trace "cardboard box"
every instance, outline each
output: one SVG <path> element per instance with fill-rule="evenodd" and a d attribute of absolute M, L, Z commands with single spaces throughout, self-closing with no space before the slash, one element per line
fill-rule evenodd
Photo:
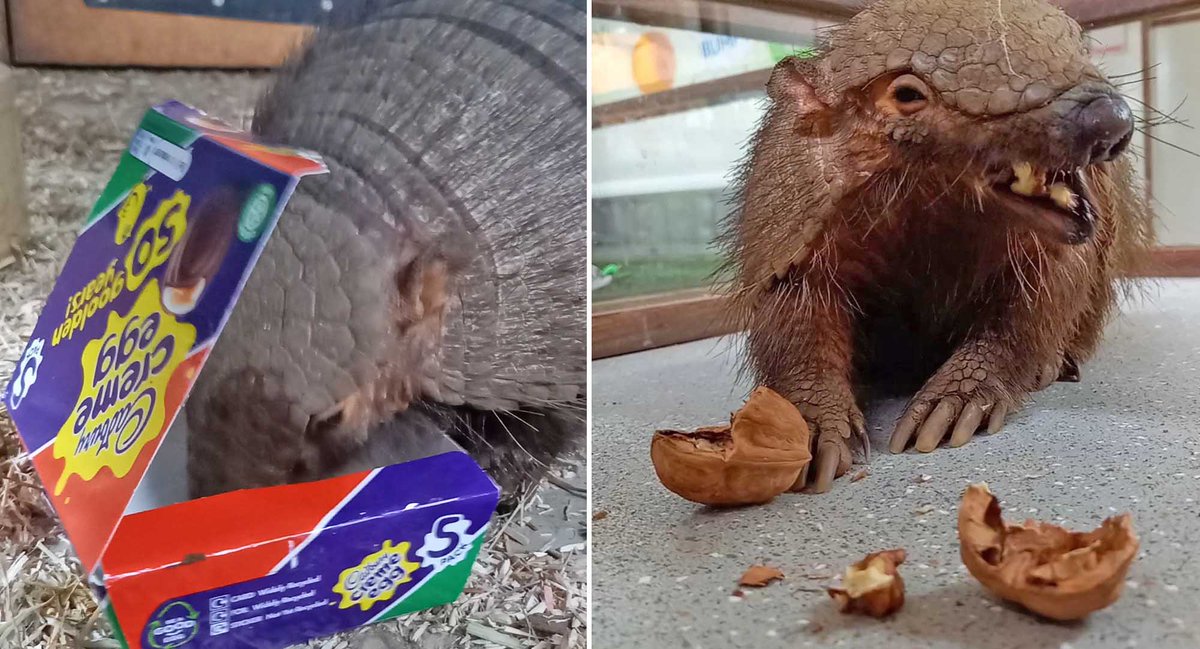
<path fill-rule="evenodd" d="M 241 646 L 278 647 L 453 601 L 464 586 L 499 498 L 498 487 L 467 455 L 444 438 L 412 441 L 412 461 L 315 482 L 233 492 L 191 501 L 185 492 L 187 430 L 180 410 L 294 188 L 305 176 L 327 172 L 314 154 L 261 144 L 183 105 L 171 102 L 149 111 L 87 221 L 45 306 L 6 394 L 7 406 L 104 608 L 127 648 L 162 649 Z"/>

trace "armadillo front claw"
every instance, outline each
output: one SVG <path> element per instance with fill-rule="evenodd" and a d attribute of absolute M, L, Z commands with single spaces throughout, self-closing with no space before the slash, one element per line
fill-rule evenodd
<path fill-rule="evenodd" d="M 911 405 L 899 421 L 890 443 L 890 450 L 894 453 L 904 453 L 911 441 L 919 452 L 928 453 L 936 450 L 945 439 L 949 447 L 956 448 L 966 444 L 981 429 L 986 416 L 988 432 L 995 432 L 1002 428 L 1007 412 L 1007 408 L 978 397 L 969 399 L 957 396 L 948 396 L 936 401 L 919 401 Z"/>
<path fill-rule="evenodd" d="M 813 493 L 825 493 L 829 491 L 837 474 L 840 452 L 838 443 L 819 444 L 817 454 L 814 461 L 815 467 L 815 479 L 809 490 Z"/>
<path fill-rule="evenodd" d="M 798 484 L 808 493 L 827 493 L 831 488 L 834 480 L 848 472 L 852 464 L 851 455 L 848 445 L 849 437 L 835 429 L 823 429 L 817 436 L 814 448 L 814 456 L 810 466 L 801 478 L 803 482 Z M 807 481 L 811 476 L 812 482 Z"/>
<path fill-rule="evenodd" d="M 825 493 L 829 491 L 835 479 L 849 472 L 855 460 L 850 447 L 855 443 L 861 446 L 864 461 L 869 461 L 869 443 L 865 418 L 857 407 L 852 402 L 847 406 L 823 409 L 810 409 L 805 417 L 810 426 L 813 459 L 803 471 L 792 488 L 792 492 Z"/>
<path fill-rule="evenodd" d="M 865 421 L 861 419 L 851 423 L 853 436 L 858 442 L 860 447 L 864 464 L 869 464 L 871 457 L 871 449 L 869 436 Z"/>

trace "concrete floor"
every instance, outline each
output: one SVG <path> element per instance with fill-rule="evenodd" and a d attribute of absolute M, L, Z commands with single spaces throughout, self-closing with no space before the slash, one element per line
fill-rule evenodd
<path fill-rule="evenodd" d="M 654 474 L 648 451 L 652 432 L 659 427 L 692 427 L 720 422 L 740 405 L 750 386 L 734 382 L 735 340 L 700 342 L 597 362 L 593 372 L 593 509 L 609 515 L 593 525 L 593 630 L 596 649 L 619 647 L 656 648 L 796 647 L 800 646 L 1017 648 L 1200 647 L 1200 568 L 1196 551 L 1200 525 L 1200 325 L 1200 279 L 1161 283 L 1150 302 L 1132 305 L 1112 327 L 1100 357 L 1084 367 L 1084 383 L 1056 385 L 1041 394 L 998 435 L 978 437 L 963 448 L 897 456 L 886 454 L 886 441 L 903 404 L 894 401 L 870 409 L 874 456 L 868 477 L 854 484 L 843 478 L 827 495 L 786 495 L 765 506 L 720 512 L 690 504 L 662 488 Z M 1131 511 L 1143 544 L 1120 601 L 1081 624 L 1046 623 L 993 597 L 967 573 L 959 558 L 956 524 L 957 506 L 966 484 L 985 480 L 1002 500 L 1007 518 L 1035 518 L 1085 530 L 1117 512 Z M 887 621 L 838 614 L 820 587 L 869 551 L 905 547 L 910 559 L 901 569 L 909 597 L 903 610 Z M 788 579 L 740 598 L 730 596 L 743 569 L 761 561 L 781 568 Z"/>

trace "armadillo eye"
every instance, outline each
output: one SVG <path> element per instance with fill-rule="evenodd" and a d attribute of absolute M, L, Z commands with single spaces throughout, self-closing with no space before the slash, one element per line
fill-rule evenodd
<path fill-rule="evenodd" d="M 924 101 L 926 98 L 920 91 L 915 88 L 904 86 L 903 87 L 897 88 L 895 94 L 897 101 L 904 104 Z"/>
<path fill-rule="evenodd" d="M 924 109 L 928 102 L 928 88 L 922 80 L 913 75 L 904 75 L 894 80 L 891 85 L 891 94 L 894 100 L 896 109 L 903 114 L 910 115 Z"/>

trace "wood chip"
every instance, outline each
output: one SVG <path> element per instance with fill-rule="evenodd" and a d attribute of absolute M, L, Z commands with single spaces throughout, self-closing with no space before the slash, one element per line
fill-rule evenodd
<path fill-rule="evenodd" d="M 542 614 L 535 614 L 527 617 L 525 621 L 532 630 L 536 633 L 543 636 L 549 636 L 569 633 L 571 629 L 571 620 L 570 616 L 564 615 L 556 615 L 550 616 Z"/>
<path fill-rule="evenodd" d="M 600 521 L 606 519 L 609 515 L 608 511 L 601 510 L 594 513 L 592 517 L 592 521 Z"/>
<path fill-rule="evenodd" d="M 524 649 L 525 644 L 520 640 L 497 630 L 487 627 L 475 622 L 467 623 L 466 630 L 467 634 L 486 641 L 512 649 Z"/>

